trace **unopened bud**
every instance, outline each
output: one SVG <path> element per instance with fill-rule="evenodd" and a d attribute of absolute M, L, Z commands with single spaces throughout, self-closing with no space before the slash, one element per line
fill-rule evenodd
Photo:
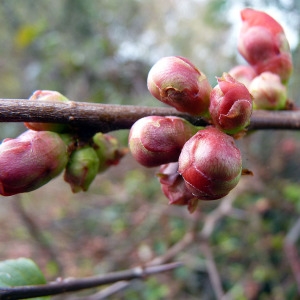
<path fill-rule="evenodd" d="M 208 116 L 209 96 L 211 89 L 211 87 L 205 75 L 201 72 L 186 58 L 178 56 L 163 57 L 152 67 L 148 75 L 147 84 L 149 91 L 154 97 L 168 105 L 175 107 L 178 111 L 185 112 L 195 115 Z"/>
<path fill-rule="evenodd" d="M 282 84 L 279 76 L 270 72 L 265 72 L 253 79 L 249 87 L 250 92 L 254 98 L 254 109 L 279 110 L 286 108 L 287 98 L 287 93 L 286 86 Z"/>
<path fill-rule="evenodd" d="M 166 117 L 160 116 L 150 116 L 139 119 L 137 122 L 135 122 L 130 131 L 129 136 L 129 147 L 133 156 L 138 162 L 144 166 L 149 167 L 159 166 L 159 165 L 177 161 L 182 148 L 186 141 L 198 131 L 198 128 L 194 126 L 182 118 L 170 116 Z"/>
<path fill-rule="evenodd" d="M 164 194 L 169 200 L 170 205 L 183 205 L 187 206 L 189 211 L 192 212 L 194 211 L 197 205 L 198 200 L 191 192 L 187 187 L 183 178 L 178 172 L 178 161 L 173 163 L 165 164 L 161 166 L 157 175 L 159 178 L 162 190 Z"/>
<path fill-rule="evenodd" d="M 223 131 L 227 133 L 232 134 L 236 133 L 244 129 L 250 122 L 250 117 L 252 113 L 252 98 L 248 90 L 245 85 L 239 82 L 225 72 L 221 78 L 217 78 L 219 84 L 212 90 L 210 98 L 210 114 L 214 125 L 218 127 Z"/>
<path fill-rule="evenodd" d="M 160 166 L 159 171 L 157 175 L 161 184 L 162 191 L 169 200 L 169 204 L 182 205 L 186 205 L 191 198 L 195 198 L 192 194 L 187 188 L 182 177 L 178 172 L 178 162 L 174 162 L 166 164 Z"/>
<path fill-rule="evenodd" d="M 292 59 L 288 42 L 283 29 L 281 25 L 269 15 L 263 12 L 248 8 L 241 11 L 241 15 L 243 23 L 239 39 L 238 48 L 243 57 L 253 66 L 258 74 L 268 71 L 275 73 L 280 76 L 282 82 L 287 83 L 292 71 Z"/>
<path fill-rule="evenodd" d="M 228 194 L 237 184 L 240 178 L 242 170 L 242 160 L 240 151 L 235 145 L 233 138 L 214 127 L 207 127 L 196 134 L 184 145 L 179 160 L 179 172 L 183 177 L 189 190 L 190 190 L 195 197 L 204 200 L 213 200 L 221 198 Z"/>
<path fill-rule="evenodd" d="M 98 172 L 99 159 L 96 152 L 93 148 L 89 146 L 85 146 L 85 147 L 74 150 L 71 154 L 65 171 L 64 176 L 65 181 L 69 183 L 71 187 L 73 194 L 81 191 L 87 191 L 90 185 L 95 178 Z"/>
<path fill-rule="evenodd" d="M 69 102 L 69 99 L 64 96 L 58 92 L 57 91 L 43 90 L 36 90 L 28 100 L 35 101 L 58 102 Z M 64 124 L 49 123 L 27 122 L 23 123 L 27 128 L 38 131 L 51 131 L 60 133 L 65 131 L 68 129 L 68 125 Z"/>
<path fill-rule="evenodd" d="M 266 60 L 256 64 L 255 67 L 257 74 L 260 74 L 266 72 L 271 72 L 279 76 L 280 79 L 283 84 L 287 84 L 293 70 L 293 67 L 291 53 L 287 52 L 285 52 L 277 55 Z"/>
<path fill-rule="evenodd" d="M 118 140 L 114 137 L 108 134 L 104 134 L 99 132 L 93 136 L 93 147 L 95 150 L 99 159 L 98 170 L 98 172 L 102 172 L 104 171 L 111 166 L 116 165 L 118 165 L 120 161 L 128 151 L 128 149 L 124 147 L 121 147 Z"/>
<path fill-rule="evenodd" d="M 29 192 L 38 188 L 45 184 L 55 177 L 60 174 L 66 165 L 68 160 L 67 147 L 57 133 L 46 131 L 36 131 L 28 130 L 15 139 L 5 139 L 0 146 L 0 194 L 6 196 L 22 193 Z"/>
<path fill-rule="evenodd" d="M 238 65 L 234 67 L 227 73 L 230 75 L 236 80 L 242 83 L 248 88 L 249 85 L 253 78 L 254 78 L 258 75 L 257 74 L 255 70 L 252 66 L 248 65 Z"/>

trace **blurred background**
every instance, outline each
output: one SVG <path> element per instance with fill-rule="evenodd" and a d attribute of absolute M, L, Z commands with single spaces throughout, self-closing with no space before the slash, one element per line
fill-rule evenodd
<path fill-rule="evenodd" d="M 146 85 L 147 74 L 152 65 L 162 56 L 179 55 L 187 57 L 208 77 L 212 85 L 216 84 L 216 78 L 237 64 L 245 63 L 237 51 L 237 40 L 241 23 L 239 11 L 246 6 L 269 12 L 284 28 L 293 53 L 294 73 L 289 84 L 289 98 L 300 106 L 299 89 L 300 63 L 300 2 L 296 0 L 250 0 L 246 1 L 222 0 L 154 0 L 150 1 L 134 0 L 123 1 L 117 0 L 88 1 L 72 0 L 50 1 L 45 0 L 33 1 L 2 0 L 0 8 L 0 98 L 28 98 L 36 89 L 57 90 L 72 100 L 102 103 L 156 106 L 163 105 L 149 95 Z M 197 215 L 190 215 L 184 207 L 170 207 L 161 191 L 156 174 L 158 170 L 140 167 L 128 154 L 119 165 L 98 176 L 88 192 L 73 194 L 61 176 L 34 192 L 13 197 L 0 197 L 0 260 L 24 256 L 34 259 L 42 269 L 49 281 L 59 277 L 80 277 L 124 269 L 145 263 L 157 256 L 162 255 L 173 245 L 179 242 L 190 229 L 201 232 L 207 217 L 218 207 L 219 201 L 201 203 Z M 209 236 L 209 249 L 224 291 L 234 299 L 299 299 L 295 278 L 288 262 L 284 247 L 287 235 L 299 218 L 300 208 L 300 132 L 267 130 L 255 132 L 238 142 L 243 154 L 244 166 L 254 172 L 254 177 L 243 179 L 240 184 L 245 189 L 237 194 L 233 204 L 237 213 L 220 219 Z M 192 243 L 174 258 L 185 263 L 185 267 L 170 273 L 153 277 L 144 282 L 135 282 L 127 289 L 109 299 L 217 299 L 207 266 L 208 255 L 197 243 Z M 1 123 L 0 138 L 14 137 L 26 129 L 22 124 L 7 124 Z M 128 131 L 112 132 L 126 147 Z"/>

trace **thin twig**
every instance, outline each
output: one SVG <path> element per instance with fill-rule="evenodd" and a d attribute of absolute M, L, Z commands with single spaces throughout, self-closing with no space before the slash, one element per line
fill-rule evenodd
<path fill-rule="evenodd" d="M 23 205 L 22 198 L 27 194 L 18 194 L 13 197 L 13 206 L 16 212 L 19 216 L 23 222 L 30 235 L 40 248 L 48 254 L 52 260 L 57 266 L 58 270 L 57 271 L 62 277 L 64 274 L 64 270 L 63 265 L 59 258 L 59 256 L 56 250 L 53 246 L 48 240 L 42 232 L 39 227 L 39 226 L 32 217 L 28 214 Z"/>
<path fill-rule="evenodd" d="M 291 268 L 296 281 L 298 290 L 298 294 L 300 295 L 300 259 L 298 251 L 296 245 L 296 243 L 300 236 L 300 217 L 297 221 L 289 231 L 287 235 L 286 236 L 284 246 L 285 253 L 286 255 Z"/>
<path fill-rule="evenodd" d="M 178 262 L 174 262 L 169 264 L 147 267 L 146 268 L 138 267 L 128 270 L 116 272 L 98 276 L 78 279 L 70 279 L 66 280 L 43 285 L 33 286 L 12 287 L 4 288 L 0 288 L 0 299 L 3 300 L 28 299 L 29 298 L 60 294 L 68 292 L 72 292 L 95 287 L 112 283 L 124 280 L 143 279 L 148 276 L 151 275 L 172 270 L 181 266 L 182 264 Z"/>
<path fill-rule="evenodd" d="M 221 300 L 224 295 L 224 293 L 222 285 L 220 276 L 212 253 L 211 248 L 208 243 L 209 242 L 205 242 L 201 245 L 200 249 L 204 255 L 205 256 L 206 268 L 208 272 L 211 284 L 212 284 L 213 289 L 216 296 L 216 299 Z"/>

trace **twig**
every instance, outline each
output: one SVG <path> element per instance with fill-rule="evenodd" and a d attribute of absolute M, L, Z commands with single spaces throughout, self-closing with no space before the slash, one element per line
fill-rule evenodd
<path fill-rule="evenodd" d="M 56 250 L 43 234 L 36 223 L 32 217 L 28 214 L 23 206 L 22 200 L 22 196 L 25 196 L 26 194 L 21 195 L 20 194 L 13 196 L 13 206 L 15 210 L 16 211 L 23 222 L 30 235 L 36 242 L 39 247 L 48 254 L 55 264 L 57 265 L 60 276 L 63 276 L 64 272 L 63 265 L 60 260 L 58 254 Z"/>
<path fill-rule="evenodd" d="M 84 102 L 77 102 L 71 101 L 67 103 L 54 102 L 32 101 L 24 99 L 0 99 L 0 122 L 29 122 L 62 123 L 70 125 L 73 129 L 82 130 L 89 129 L 94 132 L 100 131 L 105 132 L 121 129 L 129 129 L 136 120 L 149 115 L 161 115 L 163 116 L 170 115 L 182 117 L 194 124 L 200 126 L 208 125 L 208 122 L 200 117 L 193 117 L 188 114 L 179 112 L 173 108 L 163 107 L 151 107 L 128 105 L 120 105 L 100 104 Z M 265 129 L 300 129 L 300 110 L 292 110 L 290 111 L 254 111 L 251 118 L 250 130 Z"/>
<path fill-rule="evenodd" d="M 287 258 L 295 278 L 298 290 L 298 294 L 300 295 L 300 260 L 298 252 L 295 244 L 299 238 L 300 234 L 300 217 L 297 221 L 289 231 L 285 239 L 284 248 Z"/>
<path fill-rule="evenodd" d="M 196 211 L 193 215 L 193 217 L 190 230 L 175 244 L 167 250 L 167 252 L 163 255 L 156 257 L 147 263 L 147 266 L 153 266 L 162 264 L 166 263 L 170 261 L 194 242 L 196 234 L 199 217 L 199 211 Z M 126 288 L 131 284 L 127 281 L 123 281 L 114 284 L 108 287 L 95 295 L 95 298 L 93 298 L 94 294 L 85 300 L 100 300 L 105 299 L 109 296 L 118 292 Z M 79 300 L 77 299 L 70 299 L 73 300 Z"/>
<path fill-rule="evenodd" d="M 60 294 L 68 292 L 72 292 L 95 287 L 112 283 L 124 280 L 143 279 L 147 276 L 155 274 L 172 270 L 181 266 L 182 264 L 178 262 L 174 262 L 169 264 L 147 267 L 146 268 L 138 267 L 128 270 L 116 272 L 98 276 L 79 279 L 70 279 L 58 282 L 56 282 L 44 285 L 32 286 L 27 286 L 7 288 L 0 288 L 0 299 L 3 300 L 27 299 L 29 298 Z"/>
<path fill-rule="evenodd" d="M 213 255 L 211 251 L 211 247 L 209 246 L 208 242 L 203 242 L 200 248 L 203 253 L 205 257 L 206 266 L 213 289 L 216 296 L 216 299 L 221 300 L 224 295 L 224 293 L 219 273 L 217 269 L 215 261 Z"/>

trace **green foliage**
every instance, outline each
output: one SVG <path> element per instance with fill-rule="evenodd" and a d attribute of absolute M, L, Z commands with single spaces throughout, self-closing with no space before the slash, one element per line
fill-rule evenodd
<path fill-rule="evenodd" d="M 45 284 L 46 282 L 45 278 L 41 271 L 38 267 L 32 260 L 24 258 L 15 259 L 7 260 L 0 262 L 0 289 L 6 287 L 13 287 L 31 285 L 36 285 Z M 31 299 L 42 300 L 51 299 L 48 297 L 41 297 L 37 298 L 33 298 Z"/>

